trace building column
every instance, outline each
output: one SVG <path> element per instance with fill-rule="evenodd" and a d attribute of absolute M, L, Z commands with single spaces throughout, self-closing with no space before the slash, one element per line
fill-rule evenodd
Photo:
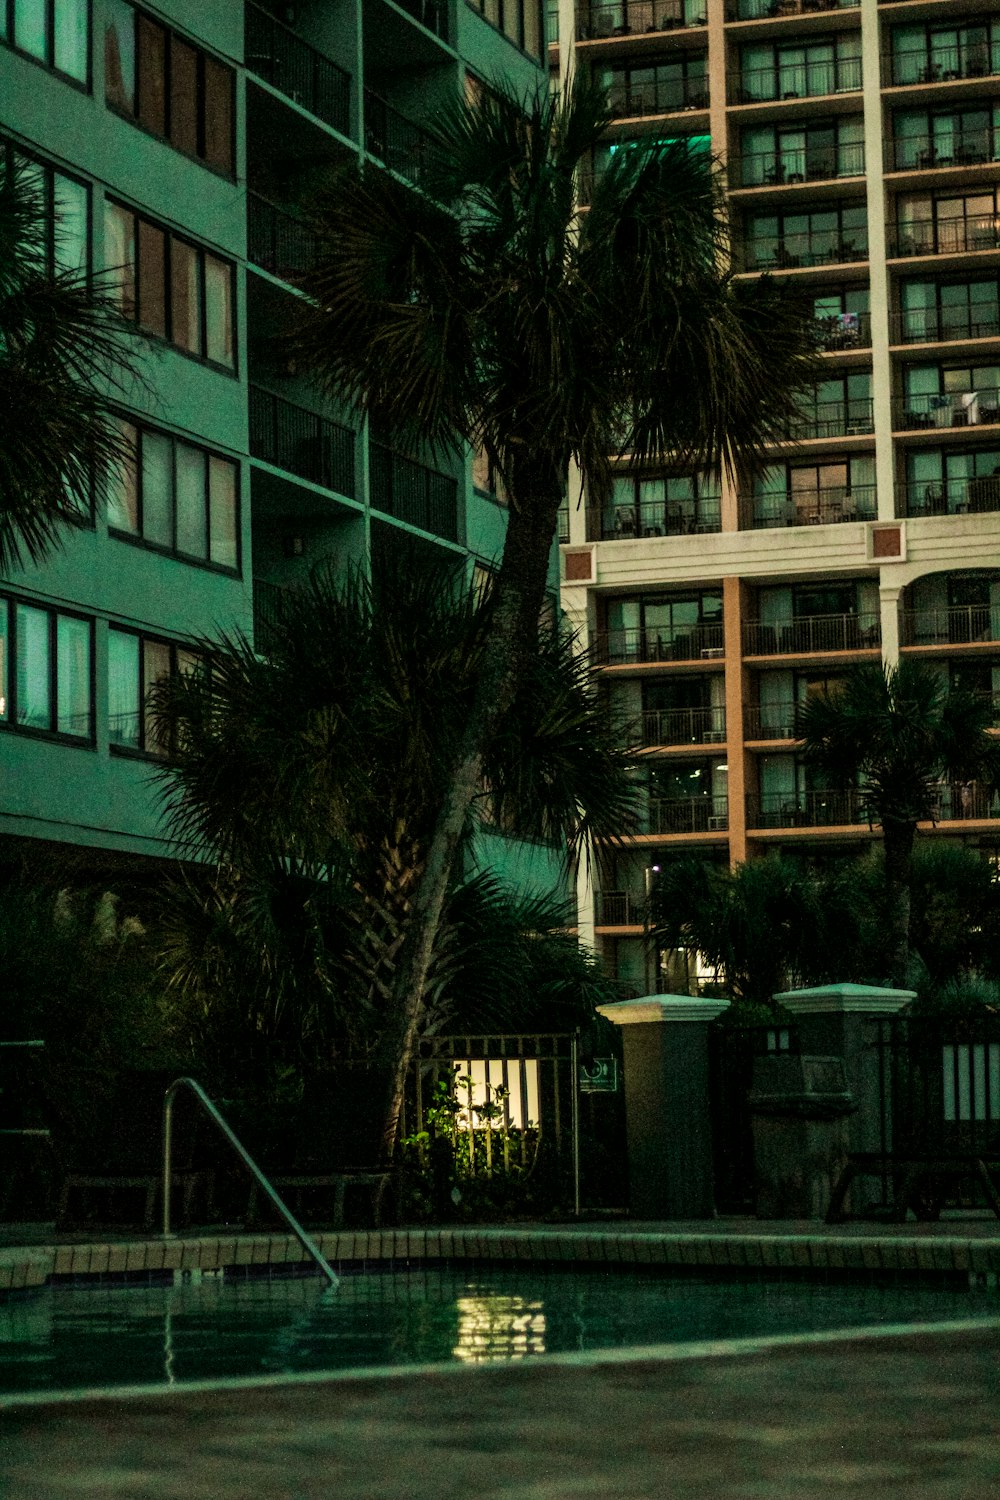
<path fill-rule="evenodd" d="M 901 585 L 888 585 L 883 582 L 880 586 L 880 619 L 883 662 L 891 666 L 899 665 L 900 641 L 899 601 L 902 590 Z"/>
<path fill-rule="evenodd" d="M 726 735 L 728 774 L 728 821 L 730 862 L 733 866 L 747 858 L 746 822 L 746 759 L 744 748 L 745 671 L 743 665 L 742 640 L 743 606 L 745 590 L 741 578 L 727 576 L 723 582 Z"/>
<path fill-rule="evenodd" d="M 600 1014 L 623 1029 L 623 1063 L 629 1178 L 629 1208 L 635 1217 L 648 1219 L 713 1217 L 715 1212 L 711 1114 L 709 1091 L 709 1023 L 730 1006 L 729 1001 L 676 995 L 654 995 L 597 1007 Z"/>

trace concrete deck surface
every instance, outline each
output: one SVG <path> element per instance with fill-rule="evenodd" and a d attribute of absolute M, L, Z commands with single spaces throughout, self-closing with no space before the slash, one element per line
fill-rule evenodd
<path fill-rule="evenodd" d="M 0 1416 L 0 1495 L 15 1500 L 407 1500 L 774 1500 L 880 1500 L 988 1500 L 1000 1493 L 1000 1328 L 799 1344 L 736 1356 L 617 1362 L 596 1355 L 579 1364 L 537 1362 L 250 1390 L 224 1390 L 12 1410 Z"/>

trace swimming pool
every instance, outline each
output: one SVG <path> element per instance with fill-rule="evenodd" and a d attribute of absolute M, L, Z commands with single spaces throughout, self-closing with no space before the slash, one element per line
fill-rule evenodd
<path fill-rule="evenodd" d="M 756 1278 L 739 1281 L 704 1276 L 457 1265 L 345 1273 L 334 1291 L 316 1277 L 232 1278 L 206 1273 L 176 1284 L 57 1286 L 0 1304 L 0 1394 L 120 1387 L 387 1366 L 522 1359 L 547 1354 L 970 1318 L 1000 1316 L 1000 1296 L 995 1289 L 928 1286 L 903 1278 L 891 1285 Z"/>

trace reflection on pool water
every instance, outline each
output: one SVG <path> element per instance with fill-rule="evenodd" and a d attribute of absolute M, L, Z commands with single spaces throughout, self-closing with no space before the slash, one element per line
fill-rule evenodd
<path fill-rule="evenodd" d="M 899 1281 L 892 1285 L 771 1280 L 726 1281 L 691 1276 L 434 1265 L 419 1270 L 348 1273 L 334 1291 L 316 1278 L 233 1280 L 214 1275 L 176 1285 L 58 1287 L 0 1304 L 0 1391 L 55 1390 L 431 1362 L 509 1360 L 550 1353 L 921 1321 L 1000 1315 L 997 1290 L 941 1289 Z"/>

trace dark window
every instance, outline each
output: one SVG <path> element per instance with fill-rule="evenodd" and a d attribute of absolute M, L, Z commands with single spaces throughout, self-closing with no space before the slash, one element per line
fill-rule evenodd
<path fill-rule="evenodd" d="M 90 269 L 90 190 L 86 184 L 55 170 L 47 164 L 25 156 L 0 139 L 0 161 L 7 170 L 14 170 L 25 175 L 37 199 L 45 227 L 45 264 L 49 275 L 61 270 L 78 271 Z"/>
<path fill-rule="evenodd" d="M 82 616 L 57 611 L 15 599 L 0 596 L 0 722 L 16 729 L 55 734 L 89 742 L 93 740 L 92 621 Z"/>
<path fill-rule="evenodd" d="M 158 683 L 171 676 L 196 670 L 202 661 L 198 654 L 178 644 L 111 627 L 109 631 L 108 678 L 109 740 L 113 750 L 135 751 L 163 758 L 170 753 L 170 745 L 160 733 L 150 701 L 151 693 Z"/>
<path fill-rule="evenodd" d="M 470 5 L 518 46 L 535 57 L 541 57 L 543 29 L 540 0 L 467 0 Z"/>
<path fill-rule="evenodd" d="M 120 470 L 108 500 L 108 526 L 119 537 L 140 540 L 183 557 L 235 572 L 239 569 L 239 525 L 238 470 L 234 462 L 194 445 L 130 422 L 122 422 L 122 432 L 130 457 Z"/>
<path fill-rule="evenodd" d="M 106 103 L 177 148 L 232 176 L 234 170 L 234 99 L 235 77 L 233 69 L 140 12 L 124 0 L 107 0 L 105 31 Z"/>

